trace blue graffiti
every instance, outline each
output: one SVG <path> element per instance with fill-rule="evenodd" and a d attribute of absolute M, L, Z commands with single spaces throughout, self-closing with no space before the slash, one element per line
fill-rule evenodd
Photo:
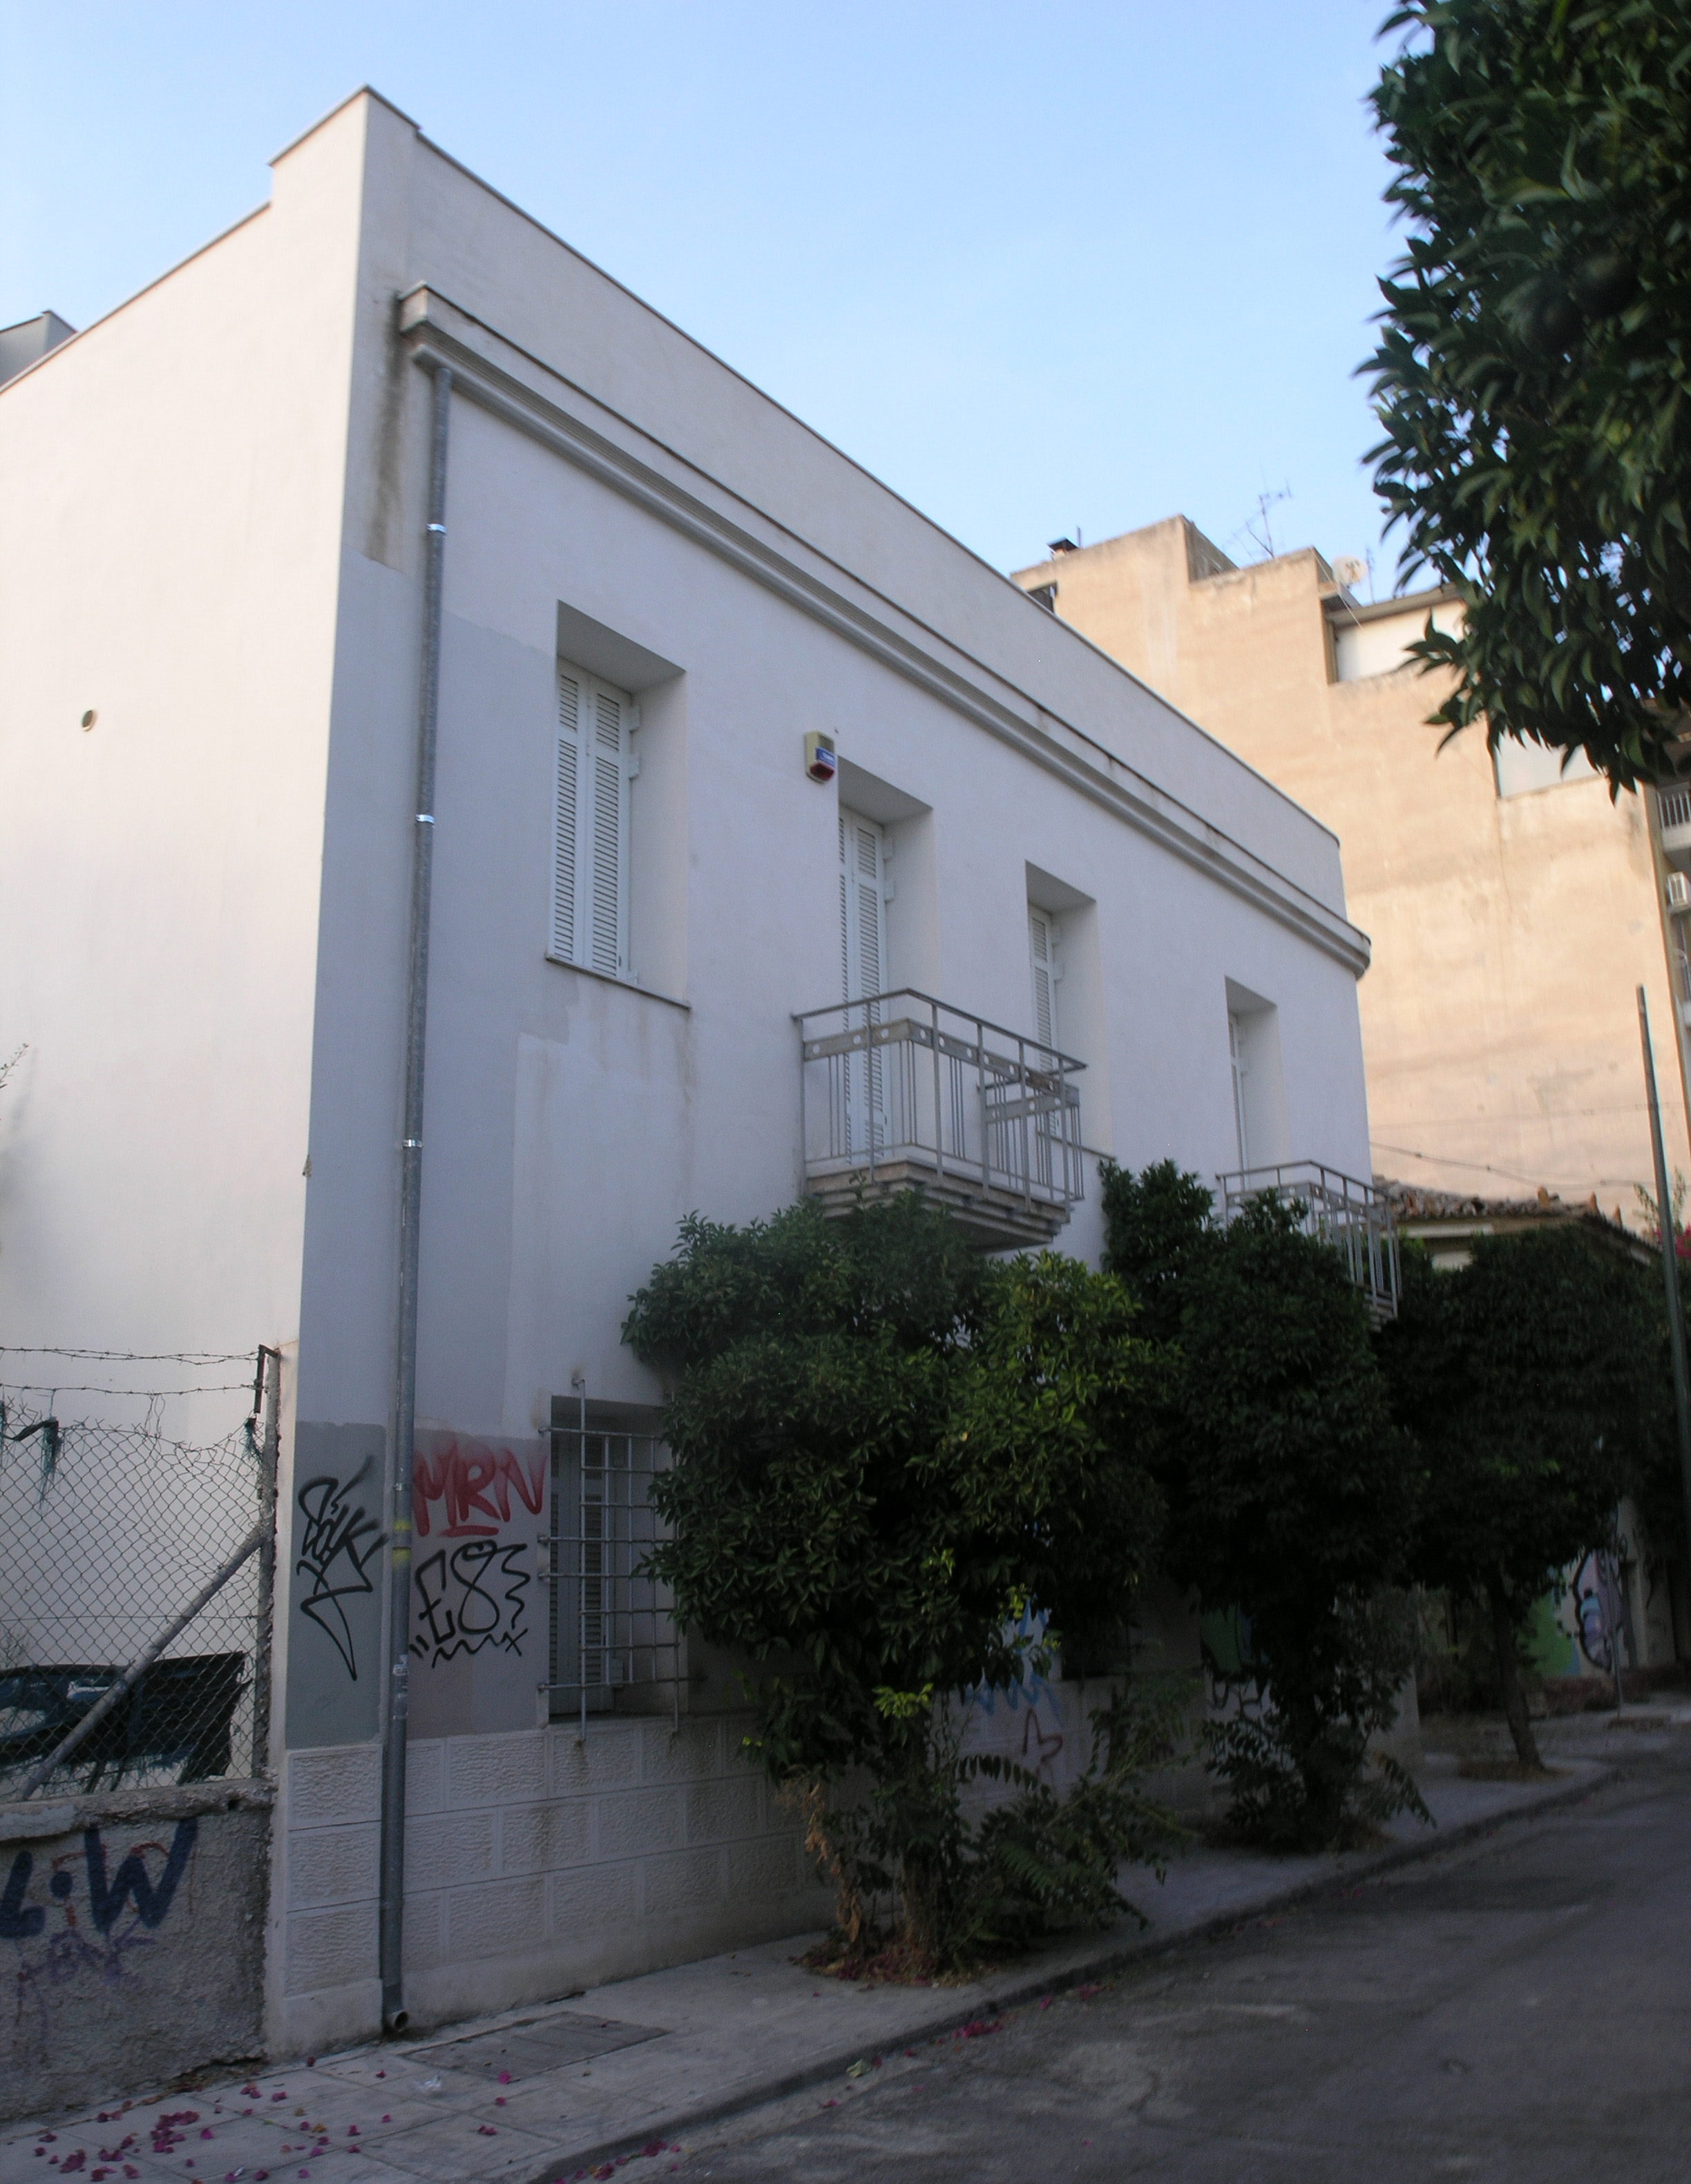
<path fill-rule="evenodd" d="M 89 1829 L 83 1836 L 91 1908 L 95 1925 L 101 1935 L 108 1935 L 131 1894 L 142 1924 L 150 1929 L 156 1928 L 166 1915 L 196 1842 L 198 1820 L 189 1819 L 178 1822 L 156 1891 L 150 1880 L 140 1849 L 132 1850 L 120 1864 L 108 1886 L 104 1849 L 98 1829 Z"/>
<path fill-rule="evenodd" d="M 3 1895 L 0 1895 L 0 1940 L 20 1941 L 33 1937 L 41 1931 L 47 1918 L 44 1908 L 24 1908 L 24 1898 L 33 1868 L 33 1857 L 26 1851 L 20 1851 L 14 1858 Z"/>
<path fill-rule="evenodd" d="M 84 1830 L 83 1848 L 90 1911 L 94 1929 L 107 1937 L 131 1900 L 140 1925 L 155 1930 L 166 1917 L 196 1846 L 198 1821 L 192 1817 L 178 1822 L 156 1883 L 148 1871 L 145 1852 L 163 1847 L 142 1844 L 131 1849 L 109 1879 L 105 1846 L 98 1827 Z M 19 1942 L 33 1939 L 42 1932 L 47 1915 L 45 1908 L 25 1904 L 34 1866 L 33 1853 L 22 1849 L 15 1854 L 0 1903 L 0 1940 Z M 68 1910 L 75 1884 L 71 1875 L 60 1865 L 48 1880 L 48 1892 Z"/>

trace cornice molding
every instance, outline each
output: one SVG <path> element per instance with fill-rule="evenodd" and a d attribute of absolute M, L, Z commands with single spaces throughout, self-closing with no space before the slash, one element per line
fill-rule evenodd
<path fill-rule="evenodd" d="M 1019 710 L 938 655 L 935 647 L 956 649 L 651 437 L 424 284 L 399 298 L 398 328 L 419 366 L 451 370 L 455 390 L 736 568 L 1099 804 L 1137 831 L 1298 933 L 1360 977 L 1370 961 L 1368 938 L 1313 896 L 1025 693 L 1014 691 L 1027 710 Z M 968 662 L 981 675 L 1001 680 L 980 662 Z"/>

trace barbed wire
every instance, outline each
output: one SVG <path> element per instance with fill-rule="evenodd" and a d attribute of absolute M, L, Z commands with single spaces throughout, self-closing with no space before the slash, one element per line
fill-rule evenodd
<path fill-rule="evenodd" d="M 36 1384 L 16 1381 L 7 1384 L 22 1392 L 54 1396 L 63 1393 L 92 1393 L 108 1396 L 147 1398 L 189 1396 L 231 1392 L 252 1394 L 252 1381 L 221 1384 L 198 1384 L 189 1387 L 124 1389 L 90 1384 L 70 1384 L 61 1382 Z"/>
<path fill-rule="evenodd" d="M 140 1353 L 109 1349 L 0 1344 L 0 1355 L 58 1357 L 87 1361 L 131 1362 L 165 1362 L 204 1368 L 251 1362 L 256 1356 L 256 1347 L 236 1353 L 187 1352 Z"/>

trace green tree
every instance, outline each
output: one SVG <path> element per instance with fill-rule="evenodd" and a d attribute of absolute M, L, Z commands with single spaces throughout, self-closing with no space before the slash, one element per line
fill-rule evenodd
<path fill-rule="evenodd" d="M 651 1557 L 685 1622 L 765 1665 L 756 1683 L 756 1753 L 773 1782 L 806 1786 L 818 1847 L 822 1788 L 862 1765 L 875 1784 L 871 1811 L 854 1840 L 896 1874 L 910 1942 L 920 1954 L 942 1953 L 964 1916 L 969 1836 L 959 1817 L 954 1700 L 977 1686 L 1011 1686 L 1025 1668 L 1024 1607 L 1038 1610 L 1051 1644 L 1091 1644 L 1124 1623 L 1161 1535 L 1162 1504 L 1139 1453 L 1152 1358 L 1120 1283 L 1055 1255 L 983 1264 L 948 1219 L 910 1195 L 835 1221 L 809 1202 L 740 1230 L 689 1218 L 677 1254 L 635 1297 L 624 1337 L 672 1381 L 666 1430 L 676 1462 L 653 1492 L 672 1535 Z"/>
<path fill-rule="evenodd" d="M 1415 1491 L 1411 1451 L 1391 1420 L 1365 1307 L 1334 1251 L 1298 1231 L 1294 1208 L 1263 1197 L 1219 1228 L 1203 1185 L 1166 1162 L 1136 1178 L 1113 1170 L 1105 1182 L 1108 1261 L 1156 1302 L 1153 1315 L 1175 1332 L 1177 1350 L 1165 1379 L 1160 1474 L 1169 1505 L 1167 1565 L 1206 1609 L 1235 1616 L 1241 1655 L 1232 1688 L 1240 1708 L 1211 1729 L 1214 1764 L 1231 1786 L 1235 1822 L 1272 1841 L 1309 1846 L 1341 1842 L 1419 1798 L 1409 1777 L 1384 1757 L 1370 1765 L 1369 1740 L 1392 1723 L 1410 1658 L 1406 1628 L 1384 1590 L 1403 1574 Z"/>
<path fill-rule="evenodd" d="M 1406 254 L 1382 282 L 1384 332 L 1369 370 L 1386 438 L 1372 453 L 1376 491 L 1407 534 L 1404 570 L 1427 569 L 1465 594 L 1461 633 L 1428 630 L 1414 650 L 1454 675 L 1454 688 L 1432 716 L 1454 732 L 1482 719 L 1493 749 L 1505 735 L 1586 755 L 1617 790 L 1669 771 L 1691 693 L 1691 554 L 1684 491 L 1691 448 L 1691 25 L 1682 0 L 1408 0 L 1384 25 L 1408 36 L 1371 97 L 1395 172 L 1386 194 L 1409 224 Z"/>
<path fill-rule="evenodd" d="M 1485 1606 L 1492 1619 L 1506 1718 L 1521 1763 L 1539 1765 L 1521 1677 L 1521 1647 L 1535 1607 L 1569 1564 L 1610 1539 L 1617 1502 L 1646 1455 L 1663 1350 L 1644 1271 L 1593 1245 L 1574 1228 L 1476 1239 L 1469 1267 L 1436 1272 L 1421 1250 L 1405 1250 L 1402 1309 L 1380 1346 L 1396 1416 L 1418 1444 L 1425 1476 L 1413 1562 L 1417 1580 Z"/>
<path fill-rule="evenodd" d="M 1164 1341 L 1177 1335 L 1184 1297 L 1180 1276 L 1213 1242 L 1213 1195 L 1195 1174 L 1182 1173 L 1170 1159 L 1136 1173 L 1108 1161 L 1102 1166 L 1102 1194 L 1106 1236 L 1104 1264 L 1121 1279 L 1141 1303 L 1145 1332 Z"/>

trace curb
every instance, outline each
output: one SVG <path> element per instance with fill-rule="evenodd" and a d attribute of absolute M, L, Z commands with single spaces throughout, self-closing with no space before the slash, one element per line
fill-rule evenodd
<path fill-rule="evenodd" d="M 1046 1995 L 1063 1992 L 1151 1957 L 1166 1956 L 1237 1930 L 1269 1912 L 1311 1902 L 1442 1852 L 1574 1803 L 1617 1779 L 1619 1769 L 1608 1763 L 1595 1763 L 1588 1774 L 1510 1809 L 1480 1816 L 1374 1852 L 1353 1854 L 1357 1862 L 1342 1869 L 1280 1888 L 1253 1903 L 1214 1914 L 1175 1934 L 1140 1936 L 1115 1944 L 1059 1972 L 1041 1975 L 1030 1969 L 1024 1978 L 921 2027 L 910 2036 L 924 2042 L 937 2040 L 983 2018 L 995 2018 Z M 549 2159 L 522 2179 L 522 2184 L 566 2184 L 578 2172 L 638 2154 L 656 2139 L 667 2142 L 839 2077 L 862 2051 L 856 2044 L 829 2053 L 802 2067 L 638 2131 Z"/>

